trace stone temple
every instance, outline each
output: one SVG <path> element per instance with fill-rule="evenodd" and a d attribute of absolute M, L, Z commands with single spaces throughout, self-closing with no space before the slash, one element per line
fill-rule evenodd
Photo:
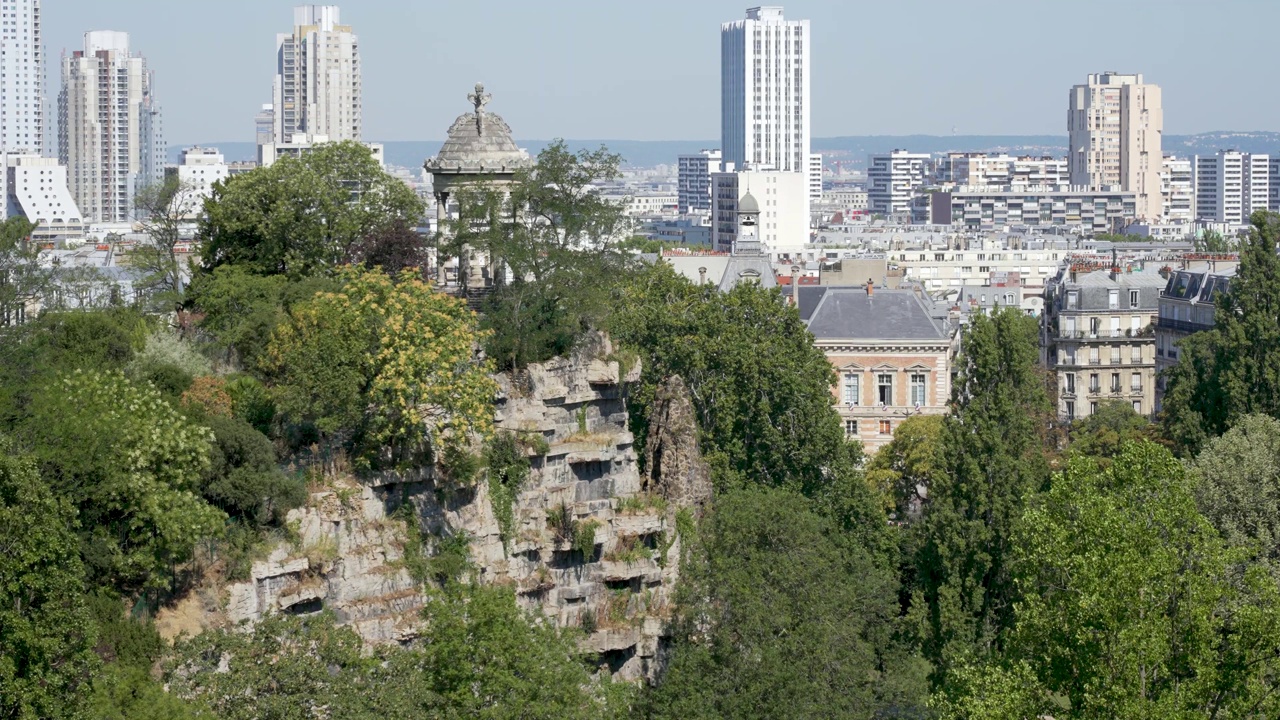
<path fill-rule="evenodd" d="M 449 129 L 448 136 L 439 153 L 425 162 L 424 167 L 432 175 L 439 227 L 444 228 L 449 216 L 449 201 L 459 189 L 468 186 L 486 186 L 498 189 L 514 181 L 517 172 L 532 167 L 533 162 L 529 155 L 516 145 L 509 126 L 500 116 L 484 109 L 491 99 L 491 94 L 485 92 L 483 84 L 478 82 L 469 97 L 474 109 L 458 117 Z M 467 290 L 482 288 L 488 284 L 472 251 L 467 250 L 459 261 L 459 284 L 465 281 Z"/>

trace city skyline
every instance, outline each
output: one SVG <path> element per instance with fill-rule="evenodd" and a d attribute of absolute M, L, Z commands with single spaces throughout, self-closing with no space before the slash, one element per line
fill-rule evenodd
<path fill-rule="evenodd" d="M 1280 100 L 1247 91 L 1267 81 L 1265 64 L 1249 61 L 1256 53 L 1240 42 L 1211 54 L 1179 52 L 1215 27 L 1231 33 L 1242 12 L 1261 25 L 1280 18 L 1280 8 L 1240 1 L 1210 8 L 1194 2 L 1083 2 L 1072 6 L 1073 16 L 1097 16 L 1104 8 L 1111 23 L 1146 28 L 1152 42 L 1116 41 L 1116 33 L 1079 33 L 1061 14 L 1002 0 L 987 0 L 960 6 L 920 0 L 869 7 L 810 0 L 782 3 L 788 17 L 807 18 L 813 23 L 813 137 L 885 134 L 1064 134 L 1066 126 L 1064 101 L 1070 88 L 1091 71 L 1140 72 L 1165 89 L 1166 133 L 1185 134 L 1218 130 L 1280 130 Z M 366 140 L 429 140 L 441 138 L 454 113 L 451 98 L 481 79 L 495 93 L 497 107 L 524 136 L 651 140 L 711 139 L 719 136 L 719 25 L 755 4 L 718 0 L 694 5 L 655 0 L 641 13 L 618 3 L 579 3 L 468 5 L 426 8 L 403 0 L 343 5 L 343 20 L 358 29 L 362 43 Z M 272 90 L 274 36 L 295 3 L 223 2 L 214 13 L 155 0 L 109 5 L 82 0 L 46 1 L 44 31 L 51 70 L 62 50 L 73 51 L 87 30 L 112 29 L 130 32 L 135 47 L 148 56 L 166 106 L 168 135 L 178 143 L 253 140 L 253 117 Z M 60 82 L 50 71 L 47 92 Z"/>

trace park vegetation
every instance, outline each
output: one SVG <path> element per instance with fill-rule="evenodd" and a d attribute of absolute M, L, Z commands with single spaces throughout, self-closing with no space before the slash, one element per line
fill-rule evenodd
<path fill-rule="evenodd" d="M 34 302 L 65 279 L 41 265 L 21 223 L 0 225 L 0 718 L 956 718 L 1270 718 L 1280 716 L 1280 363 L 1280 216 L 1256 215 L 1231 292 L 1218 298 L 1218 328 L 1187 340 L 1170 378 L 1166 414 L 1154 423 L 1117 404 L 1071 427 L 1060 428 L 1038 358 L 1036 321 L 1009 309 L 978 317 L 965 329 L 949 413 L 902 423 L 891 443 L 870 459 L 848 439 L 832 403 L 833 369 L 778 291 L 744 282 L 726 294 L 638 260 L 617 208 L 603 201 L 594 186 L 617 175 L 620 159 L 604 150 L 576 153 L 554 143 L 510 186 L 461 193 L 461 220 L 433 239 L 414 232 L 424 211 L 416 195 L 381 171 L 359 144 L 338 143 L 220 183 L 202 210 L 200 264 L 187 282 L 169 242 L 178 187 L 153 188 L 139 198 L 163 243 L 142 261 L 160 300 L 68 307 Z M 424 637 L 403 647 L 368 648 L 331 614 L 271 617 L 256 625 L 163 642 L 152 618 L 210 572 L 241 578 L 266 542 L 289 533 L 287 513 L 307 501 L 309 483 L 338 466 L 357 479 L 434 467 L 445 491 L 487 486 L 508 507 L 528 473 L 525 437 L 493 433 L 495 373 L 571 353 L 600 330 L 642 371 L 624 393 L 633 432 L 642 451 L 659 385 L 678 375 L 688 389 L 715 495 L 701 517 L 679 512 L 681 578 L 662 669 L 653 684 L 617 684 L 579 649 L 580 629 L 559 629 L 518 609 L 512 589 L 473 583 L 464 537 L 426 542 L 409 561 L 426 600 Z M 496 286 L 477 312 L 434 285 L 433 255 L 461 252 L 463 244 L 494 257 Z M 512 519 L 498 513 L 507 540 Z"/>

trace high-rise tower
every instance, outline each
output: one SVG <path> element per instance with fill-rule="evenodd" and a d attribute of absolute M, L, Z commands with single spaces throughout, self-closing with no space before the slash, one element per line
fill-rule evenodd
<path fill-rule="evenodd" d="M 288 143 L 295 134 L 327 137 L 331 141 L 360 140 L 362 132 L 362 98 L 361 71 L 358 38 L 350 26 L 340 24 L 340 12 L 337 6 L 305 5 L 294 8 L 294 28 L 291 34 L 277 35 L 277 69 L 274 86 L 274 139 L 276 143 Z"/>
<path fill-rule="evenodd" d="M 0 128 L 0 153 L 40 155 L 46 152 L 45 59 L 41 22 L 41 0 L 7 0 L 4 5 L 4 22 L 0 29 Z"/>
<path fill-rule="evenodd" d="M 721 32 L 722 58 L 722 143 L 723 161 L 740 169 L 749 164 L 754 168 L 809 173 L 810 153 L 810 29 L 808 20 L 785 20 L 782 7 L 749 8 L 746 19 L 723 24 Z"/>
<path fill-rule="evenodd" d="M 87 222 L 126 222 L 134 218 L 133 201 L 138 188 L 163 180 L 165 146 L 161 130 L 160 111 L 153 94 L 153 76 L 141 54 L 130 52 L 128 32 L 94 31 L 85 34 L 85 49 L 62 57 L 62 89 L 59 96 L 59 129 L 60 161 L 67 166 L 70 192 Z"/>
<path fill-rule="evenodd" d="M 1161 141 L 1163 122 L 1161 87 L 1144 83 L 1142 74 L 1107 73 L 1088 75 L 1087 83 L 1071 88 L 1068 124 L 1070 146 L 1069 165 L 1071 184 L 1100 189 L 1115 186 L 1136 194 L 1136 213 L 1141 218 L 1155 221 L 1162 217 L 1161 171 L 1163 160 Z"/>

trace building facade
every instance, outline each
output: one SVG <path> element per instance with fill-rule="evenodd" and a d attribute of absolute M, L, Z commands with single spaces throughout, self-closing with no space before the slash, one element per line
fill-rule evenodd
<path fill-rule="evenodd" d="M 1167 154 L 1163 159 L 1161 176 L 1162 200 L 1164 216 L 1162 221 L 1167 224 L 1178 223 L 1192 223 L 1196 218 L 1196 207 L 1194 161 L 1189 158 L 1179 158 Z"/>
<path fill-rule="evenodd" d="M 724 23 L 721 28 L 722 110 L 722 143 L 723 161 L 738 169 L 750 167 L 808 174 L 810 159 L 810 25 L 808 20 L 785 20 L 782 7 L 765 6 L 748 9 L 746 19 Z"/>
<path fill-rule="evenodd" d="M 679 155 L 678 160 L 678 208 L 680 213 L 709 213 L 712 206 L 711 175 L 723 171 L 722 156 L 720 150 L 703 150 L 698 153 Z"/>
<path fill-rule="evenodd" d="M 804 174 L 778 171 L 751 171 L 713 173 L 712 178 L 713 208 L 711 220 L 712 246 L 716 251 L 731 252 L 737 241 L 739 210 L 741 199 L 750 193 L 756 197 L 761 209 L 758 228 L 758 239 L 765 247 L 767 253 L 775 257 L 784 255 L 798 257 L 809 241 L 808 192 Z"/>
<path fill-rule="evenodd" d="M 325 136 L 335 141 L 362 139 L 362 99 L 361 66 L 358 38 L 351 26 L 341 24 L 339 7 L 323 5 L 303 5 L 294 8 L 294 26 L 291 33 L 277 35 L 277 67 L 273 91 L 274 142 L 283 143 L 297 134 Z"/>
<path fill-rule="evenodd" d="M 809 196 L 811 203 L 815 203 L 821 201 L 824 189 L 823 184 L 824 180 L 823 175 L 823 155 L 815 153 L 809 156 L 808 178 Z"/>
<path fill-rule="evenodd" d="M 40 0 L 8 0 L 4 5 L 4 23 L 0 27 L 0 154 L 45 155 L 51 148 L 47 147 L 46 122 L 46 101 L 44 93 L 46 75 Z"/>
<path fill-rule="evenodd" d="M 1275 209 L 1272 187 L 1274 163 L 1269 155 L 1244 153 L 1233 150 L 1222 150 L 1212 156 L 1195 156 L 1194 171 L 1196 220 L 1237 226 L 1247 222 L 1252 213 L 1260 210 Z"/>
<path fill-rule="evenodd" d="M 142 55 L 130 52 L 128 33 L 111 31 L 86 32 L 84 49 L 62 58 L 63 85 L 59 96 L 59 127 L 60 161 L 67 167 L 69 190 L 86 222 L 125 223 L 133 218 L 133 199 L 138 188 L 162 180 L 165 151 L 159 108 L 152 93 L 153 77 Z"/>
<path fill-rule="evenodd" d="M 1157 85 L 1145 83 L 1142 74 L 1107 73 L 1089 74 L 1086 84 L 1074 86 L 1070 91 L 1068 122 L 1070 152 L 1068 160 L 1071 184 L 1096 189 L 1117 188 L 1135 194 L 1137 219 L 1156 221 L 1163 216 L 1161 188 L 1163 114 L 1161 89 Z"/>
<path fill-rule="evenodd" d="M 926 183 L 931 174 L 931 158 L 929 154 L 912 153 L 905 150 L 894 150 L 889 154 L 870 155 L 868 162 L 868 201 L 872 212 L 888 217 L 910 212 L 912 199 Z"/>
<path fill-rule="evenodd" d="M 5 204 L 4 217 L 21 216 L 38 225 L 32 234 L 32 240 L 40 244 L 64 248 L 81 244 L 85 237 L 86 225 L 74 200 L 68 190 L 67 170 L 53 158 L 46 158 L 35 155 L 8 155 L 4 168 Z"/>
<path fill-rule="evenodd" d="M 212 196 L 214 184 L 227 179 L 230 175 L 230 170 L 223 155 L 215 148 L 204 148 L 198 146 L 182 150 L 179 164 L 173 170 L 182 188 L 178 201 L 183 204 L 182 213 L 184 217 L 193 219 L 199 217 L 203 210 L 204 200 Z"/>
<path fill-rule="evenodd" d="M 1159 296 L 1167 282 L 1154 269 L 1114 268 L 1078 274 L 1067 268 L 1061 279 L 1046 290 L 1045 314 L 1042 324 L 1042 341 L 1046 363 L 1057 379 L 1059 417 L 1068 421 L 1089 417 L 1105 402 L 1125 402 L 1141 415 L 1150 416 L 1155 413 L 1156 373 L 1156 349 L 1154 327 L 1159 309 Z"/>
<path fill-rule="evenodd" d="M 1033 227 L 1055 226 L 1080 228 L 1096 232 L 1118 232 L 1135 216 L 1137 200 L 1133 193 L 1120 191 L 1095 191 L 1077 187 L 1057 186 L 1006 186 L 1002 187 L 964 187 L 931 193 L 930 223 L 937 225 L 948 225 L 978 231 L 1017 225 Z"/>
<path fill-rule="evenodd" d="M 1171 272 L 1167 283 L 1160 293 L 1156 333 L 1156 367 L 1159 374 L 1156 390 L 1156 412 L 1162 411 L 1165 382 L 1164 373 L 1179 362 L 1179 345 L 1184 338 L 1194 333 L 1211 329 L 1215 321 L 1215 297 L 1220 293 L 1229 291 L 1231 280 L 1236 270 L 1233 263 L 1229 268 L 1196 271 L 1182 270 Z"/>
<path fill-rule="evenodd" d="M 935 317 L 922 293 L 911 290 L 890 290 L 869 284 L 861 287 L 798 287 L 800 315 L 838 375 L 832 391 L 848 437 L 859 440 L 868 453 L 875 452 L 893 439 L 895 429 L 911 415 L 945 415 L 951 392 L 951 363 L 954 352 L 955 331 L 948 323 Z"/>

